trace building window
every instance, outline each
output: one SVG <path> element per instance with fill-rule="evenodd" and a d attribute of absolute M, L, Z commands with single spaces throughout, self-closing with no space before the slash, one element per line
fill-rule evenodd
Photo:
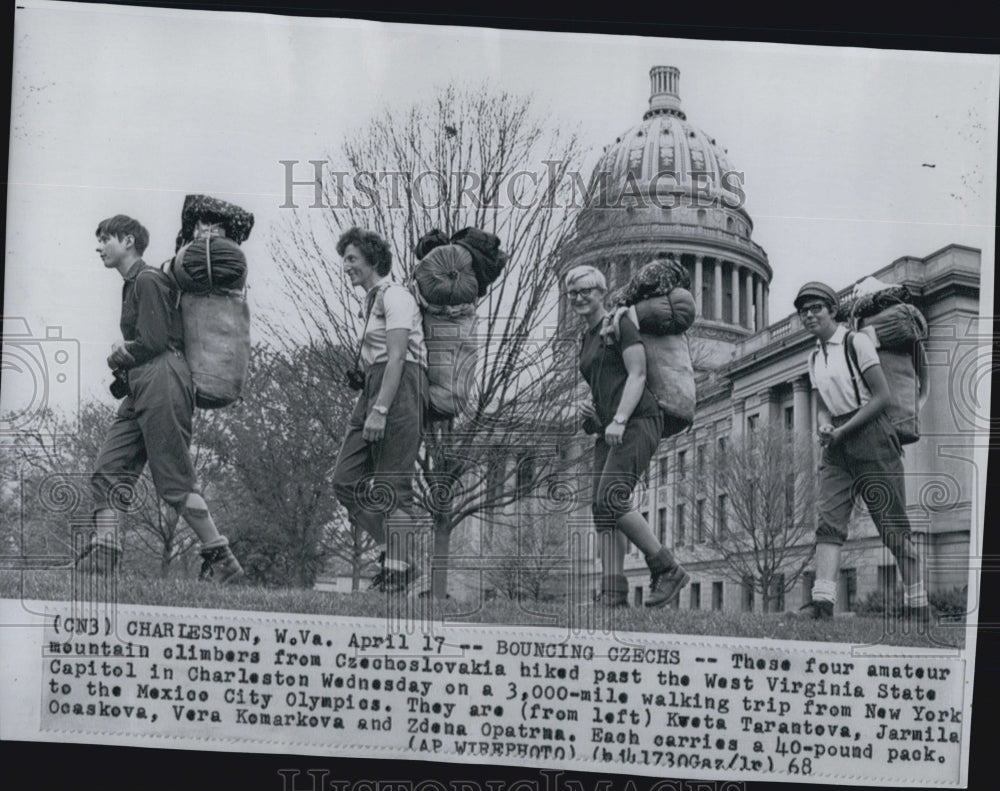
<path fill-rule="evenodd" d="M 717 496 L 717 502 L 716 525 L 717 533 L 720 539 L 725 538 L 728 532 L 728 498 L 726 494 L 721 494 Z"/>
<path fill-rule="evenodd" d="M 699 499 L 696 503 L 696 541 L 699 543 L 705 543 L 706 538 L 705 533 L 705 526 L 704 513 L 705 499 Z"/>
<path fill-rule="evenodd" d="M 754 585 L 752 577 L 744 577 L 741 594 L 741 607 L 744 612 L 752 612 L 754 608 Z"/>
<path fill-rule="evenodd" d="M 727 447 L 727 436 L 719 436 L 717 440 L 717 455 L 720 460 L 724 457 Z"/>
<path fill-rule="evenodd" d="M 770 590 L 771 612 L 783 612 L 785 609 L 785 578 L 784 574 L 780 573 L 772 576 L 770 586 Z"/>
<path fill-rule="evenodd" d="M 535 477 L 535 459 L 531 457 L 527 457 L 520 460 L 518 464 L 516 476 L 517 496 L 519 499 L 527 496 L 531 493 Z"/>
<path fill-rule="evenodd" d="M 685 503 L 678 503 L 676 507 L 675 534 L 675 546 L 681 546 L 684 544 L 685 536 Z"/>
<path fill-rule="evenodd" d="M 803 602 L 808 604 L 812 599 L 812 591 L 815 581 L 815 571 L 811 570 L 807 570 L 802 573 L 803 593 Z"/>
<path fill-rule="evenodd" d="M 690 609 L 695 610 L 700 609 L 700 583 L 692 583 L 690 586 Z"/>
<path fill-rule="evenodd" d="M 795 520 L 795 472 L 788 472 L 785 477 L 784 497 L 785 517 L 790 528 Z"/>
<path fill-rule="evenodd" d="M 686 450 L 681 450 L 677 452 L 677 474 L 678 478 L 684 478 L 686 475 Z"/>
<path fill-rule="evenodd" d="M 696 467 L 697 475 L 700 477 L 705 475 L 706 467 L 706 446 L 703 444 L 697 446 L 696 453 Z"/>
<path fill-rule="evenodd" d="M 643 586 L 635 586 L 634 591 L 634 605 L 637 607 L 641 607 L 643 604 Z"/>
<path fill-rule="evenodd" d="M 712 610 L 723 610 L 723 581 L 715 581 L 712 585 Z"/>
<path fill-rule="evenodd" d="M 786 433 L 786 439 L 790 442 L 794 439 L 794 406 L 789 406 L 784 409 L 784 426 Z"/>
<path fill-rule="evenodd" d="M 658 508 L 657 517 L 656 533 L 658 540 L 661 544 L 666 544 L 666 533 L 667 511 L 665 507 Z"/>
<path fill-rule="evenodd" d="M 760 417 L 759 412 L 751 415 L 747 416 L 747 427 L 750 432 L 756 431 L 759 425 L 759 421 Z"/>
<path fill-rule="evenodd" d="M 879 566 L 877 570 L 877 580 L 878 590 L 881 595 L 885 605 L 886 612 L 894 612 L 902 603 L 902 589 L 897 586 L 897 566 L 893 563 Z"/>
<path fill-rule="evenodd" d="M 669 466 L 669 456 L 665 453 L 659 460 L 659 483 L 662 487 L 667 482 Z"/>
<path fill-rule="evenodd" d="M 842 568 L 840 571 L 840 577 L 838 595 L 838 599 L 842 604 L 843 611 L 852 611 L 856 600 L 857 584 L 856 568 Z"/>

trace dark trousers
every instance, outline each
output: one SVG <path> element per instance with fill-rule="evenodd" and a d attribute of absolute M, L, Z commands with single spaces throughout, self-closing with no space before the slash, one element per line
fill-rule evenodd
<path fill-rule="evenodd" d="M 592 510 L 596 530 L 601 531 L 613 530 L 618 518 L 631 510 L 631 498 L 636 485 L 647 468 L 657 448 L 662 433 L 662 413 L 654 417 L 629 419 L 626 425 L 621 445 L 610 446 L 604 441 L 603 430 L 595 442 L 592 491 Z"/>
<path fill-rule="evenodd" d="M 191 440 L 194 405 L 194 390 L 188 365 L 181 353 L 171 350 L 129 371 L 130 394 L 123 399 L 99 453 L 91 479 L 91 489 L 97 508 L 112 507 L 115 502 L 125 503 L 129 493 L 120 487 L 134 484 L 147 462 L 157 492 L 162 499 L 176 508 L 182 507 L 188 494 L 196 491 L 196 475 L 189 451 Z"/>
<path fill-rule="evenodd" d="M 914 557 L 909 521 L 906 510 L 905 474 L 901 459 L 902 451 L 901 445 L 887 415 L 883 412 L 833 447 L 824 447 L 819 473 L 818 524 L 816 534 L 817 543 L 843 544 L 847 537 L 848 524 L 856 496 L 860 496 L 867 508 L 883 542 L 900 562 Z M 851 415 L 833 418 L 834 425 L 842 425 Z"/>
<path fill-rule="evenodd" d="M 422 426 L 427 406 L 429 390 L 426 371 L 419 364 L 406 362 L 396 396 L 388 412 L 384 436 L 379 442 L 369 443 L 362 436 L 365 421 L 378 395 L 385 370 L 385 364 L 373 365 L 366 374 L 365 386 L 359 397 L 349 421 L 345 438 L 335 467 L 333 484 L 336 497 L 347 510 L 352 523 L 366 530 L 377 543 L 385 543 L 385 519 L 398 508 L 410 516 L 414 513 L 413 492 L 413 479 L 422 436 Z"/>

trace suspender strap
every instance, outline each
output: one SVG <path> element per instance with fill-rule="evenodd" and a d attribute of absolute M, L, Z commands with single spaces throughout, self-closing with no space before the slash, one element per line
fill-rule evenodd
<path fill-rule="evenodd" d="M 862 406 L 861 398 L 857 378 L 860 374 L 860 367 L 853 341 L 854 331 L 846 331 L 844 339 L 845 356 L 858 408 Z"/>

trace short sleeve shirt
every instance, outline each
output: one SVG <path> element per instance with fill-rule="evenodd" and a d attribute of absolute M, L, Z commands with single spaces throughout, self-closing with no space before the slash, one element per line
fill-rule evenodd
<path fill-rule="evenodd" d="M 809 373 L 812 385 L 818 392 L 830 414 L 835 417 L 854 412 L 870 400 L 871 393 L 862 376 L 853 377 L 857 384 L 857 397 L 855 392 L 850 369 L 847 361 L 845 343 L 847 329 L 840 324 L 833 334 L 825 343 L 818 340 L 816 350 L 812 353 Z M 853 332 L 852 340 L 861 374 L 880 362 L 874 344 L 867 334 L 860 332 Z"/>
<path fill-rule="evenodd" d="M 584 334 L 580 358 L 580 371 L 590 387 L 599 420 L 604 427 L 610 424 L 617 411 L 628 375 L 622 353 L 625 348 L 641 343 L 641 337 L 635 325 L 627 316 L 622 316 L 620 323 L 619 339 L 610 345 L 606 344 L 599 334 L 601 323 Z M 648 387 L 644 387 L 642 396 L 630 418 L 655 417 L 659 414 L 659 407 Z"/>
<path fill-rule="evenodd" d="M 361 349 L 361 358 L 366 368 L 388 360 L 387 341 L 387 331 L 393 329 L 405 329 L 409 331 L 408 343 L 404 360 L 427 367 L 427 353 L 424 338 L 422 315 L 415 298 L 405 287 L 383 279 L 372 288 L 376 293 L 365 331 Z"/>

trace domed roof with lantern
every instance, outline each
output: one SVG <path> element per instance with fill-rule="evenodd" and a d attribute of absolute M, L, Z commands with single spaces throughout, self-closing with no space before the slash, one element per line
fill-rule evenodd
<path fill-rule="evenodd" d="M 640 120 L 605 148 L 589 183 L 585 204 L 578 215 L 571 257 L 575 263 L 590 263 L 604 270 L 612 289 L 620 286 L 643 264 L 655 258 L 672 257 L 688 266 L 699 311 L 695 332 L 722 341 L 736 341 L 765 327 L 767 316 L 767 290 L 773 275 L 764 250 L 752 240 L 753 222 L 745 207 L 744 174 L 735 169 L 720 141 L 689 122 L 679 99 L 679 70 L 672 66 L 654 66 L 649 72 L 651 87 L 649 106 Z"/>

